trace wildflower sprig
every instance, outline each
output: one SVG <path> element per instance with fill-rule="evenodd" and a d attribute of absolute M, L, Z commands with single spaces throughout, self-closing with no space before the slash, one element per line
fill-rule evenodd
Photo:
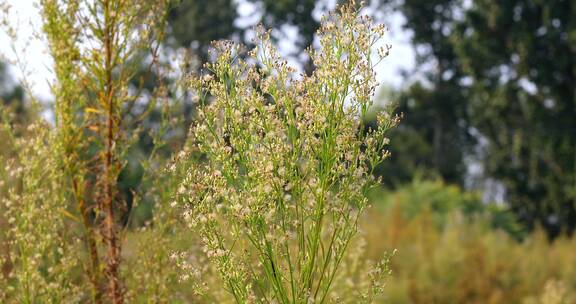
<path fill-rule="evenodd" d="M 398 121 L 387 112 L 379 116 L 377 129 L 368 128 L 362 121 L 371 106 L 376 85 L 374 66 L 388 52 L 387 47 L 374 54 L 372 50 L 385 31 L 384 26 L 374 24 L 368 16 L 360 16 L 352 3 L 325 17 L 318 33 L 321 47 L 318 51 L 309 51 L 317 70 L 310 76 L 295 76 L 295 71 L 280 56 L 269 40 L 269 33 L 260 29 L 255 49 L 248 53 L 249 60 L 243 59 L 242 47 L 231 42 L 220 42 L 215 45 L 217 60 L 206 66 L 206 74 L 190 79 L 190 86 L 200 104 L 197 123 L 192 127 L 188 149 L 189 157 L 179 162 L 187 171 L 179 186 L 178 197 L 185 221 L 200 234 L 206 255 L 215 266 L 236 302 L 323 303 L 330 300 L 329 293 L 346 252 L 358 229 L 358 220 L 368 205 L 366 193 L 376 182 L 370 171 L 387 157 L 385 132 Z M 248 62 L 260 62 L 259 66 Z"/>
<path fill-rule="evenodd" d="M 0 208 L 3 212 L 2 216 L 7 222 L 7 230 L 0 240 L 7 242 L 2 247 L 4 251 L 0 257 L 0 264 L 3 268 L 5 281 L 1 283 L 0 302 L 39 303 L 78 302 L 83 289 L 73 284 L 74 271 L 79 266 L 76 254 L 78 241 L 74 236 L 66 233 L 67 226 L 65 219 L 67 212 L 61 204 L 66 195 L 60 190 L 58 182 L 62 174 L 48 144 L 55 137 L 44 124 L 37 123 L 28 126 L 23 136 L 17 138 L 12 137 L 12 149 L 19 152 L 16 156 L 8 159 L 0 171 L 3 180 L 0 192 L 4 192 L 3 186 L 9 186 L 7 195 L 0 197 Z M 7 135 L 9 128 L 3 128 L 3 135 Z"/>

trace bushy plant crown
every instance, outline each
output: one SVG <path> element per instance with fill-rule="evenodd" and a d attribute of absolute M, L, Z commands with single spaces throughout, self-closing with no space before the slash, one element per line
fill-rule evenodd
<path fill-rule="evenodd" d="M 309 76 L 296 74 L 270 42 L 269 33 L 259 28 L 255 48 L 244 55 L 241 46 L 230 42 L 220 42 L 215 45 L 216 60 L 206 65 L 204 74 L 192 77 L 189 84 L 199 105 L 198 119 L 191 130 L 189 144 L 177 163 L 187 171 L 179 186 L 176 207 L 182 209 L 183 217 L 193 233 L 199 233 L 206 254 L 217 269 L 228 290 L 237 302 L 320 303 L 338 299 L 338 292 L 331 289 L 340 265 L 358 228 L 358 222 L 368 204 L 365 194 L 377 182 L 370 171 L 387 157 L 385 132 L 398 122 L 387 111 L 378 115 L 378 129 L 367 128 L 362 119 L 370 108 L 376 85 L 374 67 L 388 52 L 388 47 L 381 48 L 375 55 L 373 49 L 386 30 L 383 26 L 375 25 L 369 17 L 360 15 L 352 3 L 323 19 L 318 35 L 321 48 L 317 51 L 308 51 L 317 69 Z M 358 299 L 371 300 L 372 292 L 359 292 Z"/>

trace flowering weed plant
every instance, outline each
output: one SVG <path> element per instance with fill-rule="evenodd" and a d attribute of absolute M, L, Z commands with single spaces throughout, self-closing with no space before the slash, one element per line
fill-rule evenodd
<path fill-rule="evenodd" d="M 240 46 L 230 42 L 219 42 L 215 46 L 217 60 L 206 65 L 205 74 L 190 79 L 190 87 L 199 103 L 198 118 L 192 128 L 189 141 L 176 166 L 185 172 L 178 188 L 175 207 L 181 209 L 186 223 L 193 233 L 198 233 L 206 255 L 220 276 L 226 289 L 237 303 L 312 303 L 339 302 L 338 290 L 332 290 L 350 245 L 358 231 L 358 223 L 368 205 L 366 194 L 377 182 L 370 171 L 388 156 L 385 147 L 388 142 L 385 133 L 399 121 L 385 111 L 378 115 L 378 128 L 368 128 L 362 119 L 370 109 L 376 85 L 374 67 L 389 51 L 388 45 L 374 53 L 374 47 L 385 32 L 384 26 L 374 24 L 369 17 L 360 15 L 353 3 L 342 7 L 325 18 L 318 33 L 321 49 L 309 53 L 317 69 L 310 75 L 297 75 L 271 44 L 268 31 L 258 30 L 257 47 L 245 55 Z M 356 290 L 355 302 L 370 302 L 379 291 L 386 265 L 380 264 L 370 274 L 370 284 L 363 290 Z M 184 269 L 195 268 L 181 261 Z"/>

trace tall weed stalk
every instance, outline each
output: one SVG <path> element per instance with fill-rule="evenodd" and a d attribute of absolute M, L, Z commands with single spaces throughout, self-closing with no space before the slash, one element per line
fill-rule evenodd
<path fill-rule="evenodd" d="M 220 42 L 215 45 L 217 60 L 205 66 L 205 74 L 190 79 L 190 85 L 199 104 L 198 119 L 192 129 L 185 156 L 177 163 L 187 171 L 179 186 L 176 208 L 180 208 L 191 232 L 200 234 L 205 253 L 220 275 L 226 289 L 237 303 L 323 303 L 338 300 L 338 290 L 332 289 L 348 249 L 358 230 L 358 224 L 368 204 L 366 194 L 377 182 L 370 171 L 388 156 L 385 147 L 388 141 L 384 133 L 398 122 L 389 112 L 380 112 L 377 129 L 366 127 L 363 118 L 371 107 L 376 84 L 374 66 L 387 54 L 389 46 L 373 51 L 386 28 L 375 25 L 369 17 L 360 15 L 353 4 L 344 6 L 324 19 L 318 34 L 321 47 L 319 51 L 308 51 L 317 69 L 309 76 L 299 75 L 281 58 L 269 39 L 269 32 L 259 30 L 255 48 L 243 59 L 242 47 L 231 42 Z M 377 287 L 358 293 L 357 301 L 370 302 Z M 385 264 L 374 272 L 373 285 L 380 284 Z M 185 260 L 181 264 L 185 269 L 192 268 Z"/>
<path fill-rule="evenodd" d="M 126 153 L 138 137 L 140 130 L 129 123 L 136 123 L 148 114 L 155 105 L 150 96 L 143 94 L 143 88 L 135 77 L 142 68 L 142 62 L 151 57 L 150 69 L 156 64 L 165 22 L 167 1 L 103 0 L 40 0 L 39 5 L 43 22 L 43 29 L 53 61 L 55 80 L 51 87 L 55 98 L 55 128 L 31 126 L 32 136 L 22 139 L 30 142 L 16 145 L 18 155 L 7 170 L 17 176 L 19 185 L 11 185 L 12 192 L 4 202 L 9 213 L 11 255 L 13 270 L 9 271 L 8 287 L 16 291 L 9 298 L 25 303 L 58 302 L 68 299 L 65 284 L 50 278 L 50 272 L 55 266 L 76 269 L 70 273 L 61 273 L 67 281 L 85 287 L 76 275 L 86 276 L 91 285 L 89 294 L 93 302 L 124 303 L 125 292 L 121 271 L 124 228 L 121 219 L 128 218 L 130 210 L 120 194 L 118 183 L 120 171 L 126 166 Z M 47 292 L 30 285 L 43 280 L 61 289 L 62 297 L 48 297 Z M 136 103 L 144 103 L 148 105 L 135 120 L 127 120 Z M 40 241 L 26 235 L 43 234 L 46 240 L 64 242 L 38 247 Z M 48 260 L 48 252 L 54 250 L 57 254 L 54 260 Z M 51 222 L 50 230 L 41 225 L 44 221 Z M 78 247 L 77 238 L 82 240 L 84 249 Z M 69 254 L 64 254 L 70 246 L 76 249 Z M 87 301 L 83 291 L 79 301 Z M 38 257 L 39 263 L 30 257 Z"/>

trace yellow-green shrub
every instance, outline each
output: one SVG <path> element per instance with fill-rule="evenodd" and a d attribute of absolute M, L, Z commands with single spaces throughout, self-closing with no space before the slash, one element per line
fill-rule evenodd
<path fill-rule="evenodd" d="M 469 203 L 473 194 L 464 192 L 452 186 L 446 186 L 439 182 L 418 182 L 396 192 L 381 192 L 375 200 L 377 208 L 373 208 L 362 226 L 369 244 L 367 251 L 372 258 L 378 258 L 383 253 L 397 248 L 398 252 L 391 262 L 393 276 L 386 289 L 388 303 L 525 303 L 546 303 L 559 298 L 566 303 L 572 303 L 576 285 L 576 238 L 561 237 L 550 242 L 541 230 L 526 236 L 520 243 L 506 231 L 491 227 L 488 216 L 468 217 L 457 204 Z M 425 200 L 433 200 L 439 197 L 450 200 L 442 204 L 455 206 L 449 212 L 433 211 Z M 415 204 L 426 206 L 414 213 Z M 441 215 L 443 224 L 438 226 L 438 219 Z"/>

